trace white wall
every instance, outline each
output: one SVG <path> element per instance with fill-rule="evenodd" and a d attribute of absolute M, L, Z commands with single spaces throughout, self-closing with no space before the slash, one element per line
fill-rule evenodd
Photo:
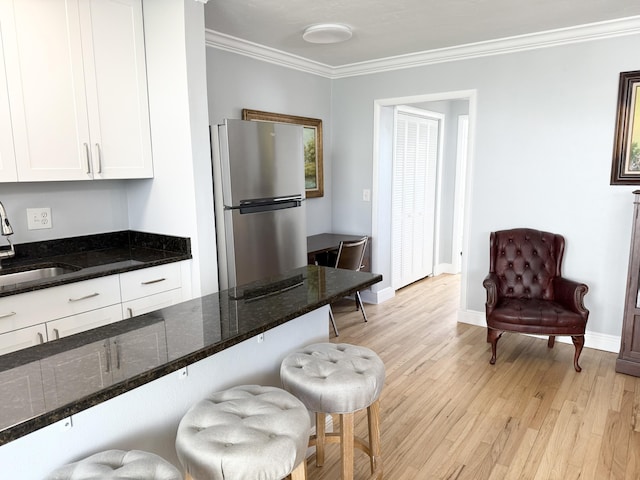
<path fill-rule="evenodd" d="M 591 287 L 585 303 L 591 311 L 588 330 L 607 335 L 620 336 L 631 226 L 632 187 L 609 186 L 609 180 L 619 72 L 638 69 L 637 58 L 628 53 L 640 50 L 640 36 L 636 35 L 447 63 L 383 73 L 339 79 L 333 82 L 333 202 L 344 206 L 344 210 L 333 209 L 334 229 L 370 230 L 372 223 L 371 204 L 359 201 L 361 188 L 372 188 L 373 142 L 373 103 L 377 99 L 477 89 L 477 120 L 473 161 L 473 177 L 468 180 L 472 195 L 466 234 L 468 240 L 466 285 L 467 302 L 462 309 L 483 313 L 485 297 L 482 281 L 488 271 L 488 237 L 491 230 L 524 226 L 562 233 L 568 240 L 563 271 L 568 277 L 584 281 Z M 385 236 L 387 226 L 379 225 L 379 236 Z M 390 274 L 389 266 L 383 264 L 380 273 Z"/>
<path fill-rule="evenodd" d="M 0 183 L 0 200 L 5 207 L 14 232 L 11 241 L 16 244 L 101 233 L 128 229 L 127 195 L 125 181 L 107 181 L 5 183 Z M 52 216 L 52 229 L 27 230 L 27 222 L 26 209 L 33 207 L 50 207 Z M 4 248 L 6 244 L 3 237 L 0 241 L 0 247 Z"/>
<path fill-rule="evenodd" d="M 230 53 L 214 48 L 207 48 L 207 72 L 209 116 L 211 125 L 220 124 L 226 118 L 242 118 L 242 108 L 321 119 L 323 123 L 325 197 L 306 199 L 307 231 L 308 235 L 332 231 L 331 218 L 332 192 L 331 188 L 332 164 L 332 136 L 331 81 L 325 78 Z"/>
<path fill-rule="evenodd" d="M 127 184 L 129 223 L 130 229 L 190 237 L 194 261 L 192 267 L 193 294 L 197 296 L 218 290 L 215 245 L 213 206 L 207 111 L 198 105 L 206 103 L 203 4 L 190 0 L 144 0 L 144 14 L 151 127 L 154 164 L 154 181 L 131 181 Z"/>

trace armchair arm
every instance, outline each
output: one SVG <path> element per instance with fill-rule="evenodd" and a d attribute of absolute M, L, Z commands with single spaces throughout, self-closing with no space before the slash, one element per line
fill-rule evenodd
<path fill-rule="evenodd" d="M 497 303 L 498 297 L 498 276 L 494 273 L 489 273 L 483 282 L 483 285 L 486 290 L 487 295 L 486 306 L 486 313 L 490 314 L 495 307 Z"/>
<path fill-rule="evenodd" d="M 554 281 L 554 295 L 556 301 L 565 307 L 585 317 L 585 319 L 589 312 L 585 307 L 583 301 L 585 295 L 588 291 L 588 288 L 586 284 L 577 282 L 561 277 L 557 277 Z"/>

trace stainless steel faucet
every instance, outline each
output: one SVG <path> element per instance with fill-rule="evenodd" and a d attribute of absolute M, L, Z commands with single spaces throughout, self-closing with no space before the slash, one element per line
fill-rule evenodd
<path fill-rule="evenodd" d="M 0 259 L 14 257 L 15 255 L 15 250 L 10 238 L 8 237 L 14 233 L 10 223 L 7 216 L 6 211 L 1 201 L 0 203 L 0 228 L 2 236 L 6 236 L 10 247 L 8 250 L 0 250 Z"/>

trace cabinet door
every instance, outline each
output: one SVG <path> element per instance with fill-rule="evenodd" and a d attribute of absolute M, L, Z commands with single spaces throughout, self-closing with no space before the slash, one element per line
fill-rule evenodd
<path fill-rule="evenodd" d="M 112 354 L 113 376 L 114 382 L 121 381 L 149 370 L 167 362 L 167 345 L 164 320 L 116 337 L 112 339 Z"/>
<path fill-rule="evenodd" d="M 73 180 L 92 178 L 89 173 L 88 157 L 91 144 L 88 125 L 83 71 L 78 0 L 0 0 L 0 10 L 10 106 L 14 137 L 18 181 Z"/>
<path fill-rule="evenodd" d="M 108 340 L 96 342 L 43 359 L 41 364 L 44 388 L 45 402 L 47 409 L 57 408 L 66 404 L 73 400 L 100 390 L 112 384 L 112 369 L 110 349 L 110 344 Z"/>
<path fill-rule="evenodd" d="M 44 324 L 39 324 L 31 327 L 20 329 L 6 333 L 0 335 L 0 355 L 2 355 L 19 350 L 44 343 L 47 338 L 47 333 Z"/>
<path fill-rule="evenodd" d="M 17 181 L 17 177 L 11 120 L 9 106 L 6 77 L 4 55 L 4 48 L 1 41 L 0 42 L 0 182 L 13 182 Z M 0 40 L 5 27 L 6 19 L 2 11 L 2 7 L 0 4 Z"/>
<path fill-rule="evenodd" d="M 122 303 L 122 318 L 130 318 L 141 315 L 167 307 L 173 305 L 182 301 L 182 292 L 180 288 L 152 295 Z"/>
<path fill-rule="evenodd" d="M 153 177 L 151 149 L 142 9 L 141 0 L 83 0 L 80 5 L 85 73 L 94 178 L 146 178 Z"/>
<path fill-rule="evenodd" d="M 38 415 L 44 413 L 45 409 L 40 362 L 38 361 L 0 372 L 0 415 L 0 430 L 7 427 Z"/>
<path fill-rule="evenodd" d="M 120 305 L 116 304 L 111 306 L 51 321 L 46 323 L 47 337 L 49 341 L 61 338 L 77 333 L 92 329 L 122 320 L 122 313 Z"/>

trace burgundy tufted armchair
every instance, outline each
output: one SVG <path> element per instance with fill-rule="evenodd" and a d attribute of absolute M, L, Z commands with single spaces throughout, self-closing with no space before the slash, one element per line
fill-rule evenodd
<path fill-rule="evenodd" d="M 562 278 L 561 270 L 565 241 L 561 235 L 525 228 L 511 229 L 490 233 L 490 270 L 483 283 L 487 293 L 486 310 L 487 340 L 492 346 L 491 364 L 495 364 L 497 342 L 505 331 L 549 336 L 548 347 L 553 348 L 556 335 L 571 335 L 575 348 L 574 367 L 577 372 L 581 371 L 578 361 L 584 344 L 584 335 L 589 312 L 584 306 L 583 299 L 588 290 L 587 285 Z"/>

